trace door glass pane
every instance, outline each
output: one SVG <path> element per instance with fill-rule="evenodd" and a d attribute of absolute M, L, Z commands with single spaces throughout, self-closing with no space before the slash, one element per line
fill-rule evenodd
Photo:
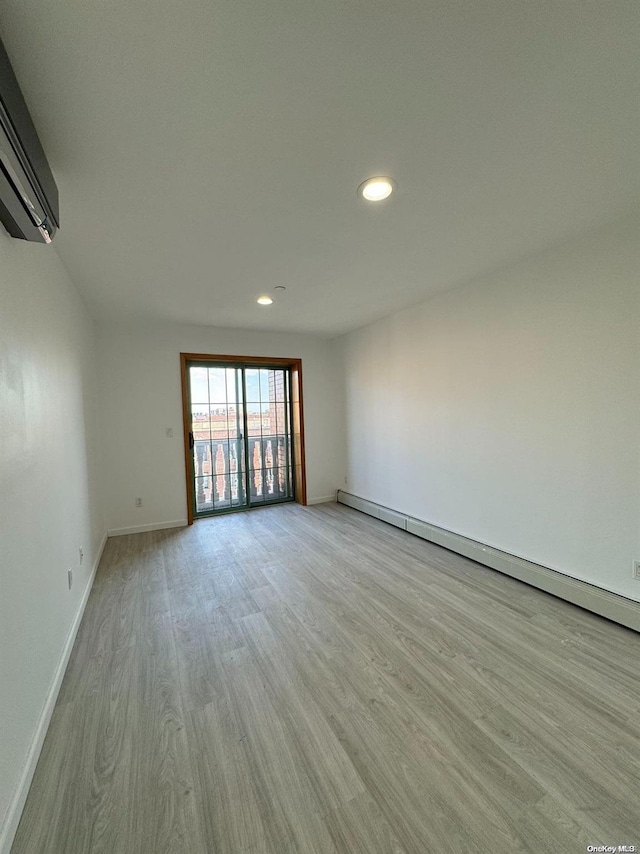
<path fill-rule="evenodd" d="M 218 367 L 208 368 L 208 375 L 209 389 L 208 400 L 211 402 L 226 402 L 227 398 L 226 379 L 226 369 Z"/>
<path fill-rule="evenodd" d="M 192 404 L 200 403 L 207 404 L 209 400 L 208 389 L 208 380 L 207 369 L 202 367 L 191 367 L 189 371 L 190 393 L 190 397 Z"/>
<path fill-rule="evenodd" d="M 271 398 L 270 391 L 273 381 L 273 376 L 277 372 L 273 370 L 263 369 L 260 372 L 260 396 L 262 401 L 267 401 Z"/>
<path fill-rule="evenodd" d="M 247 402 L 260 402 L 260 383 L 259 370 L 250 368 L 245 370 L 246 390 L 246 398 Z"/>
<path fill-rule="evenodd" d="M 260 437 L 262 433 L 262 405 L 258 402 L 248 402 L 246 406 L 247 414 L 247 432 L 249 437 Z"/>

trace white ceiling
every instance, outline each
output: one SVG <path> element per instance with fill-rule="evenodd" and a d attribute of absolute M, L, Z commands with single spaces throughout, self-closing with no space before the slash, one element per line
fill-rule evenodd
<path fill-rule="evenodd" d="M 213 325 L 338 334 L 532 253 L 634 208 L 640 197 L 640 3 L 633 0 L 251 0 L 2 0 L 0 29 L 60 187 L 62 224 L 55 247 L 96 316 L 143 317 Z M 378 206 L 367 205 L 355 196 L 360 181 L 375 174 L 391 174 L 398 182 L 398 194 Z M 272 307 L 258 308 L 254 298 L 280 284 L 288 289 Z"/>

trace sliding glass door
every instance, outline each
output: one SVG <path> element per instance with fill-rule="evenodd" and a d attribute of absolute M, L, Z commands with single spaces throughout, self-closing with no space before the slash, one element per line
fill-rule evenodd
<path fill-rule="evenodd" d="M 186 388 L 189 423 L 189 445 L 194 517 L 294 499 L 292 446 L 291 373 L 289 368 L 283 367 L 192 360 L 186 363 Z"/>

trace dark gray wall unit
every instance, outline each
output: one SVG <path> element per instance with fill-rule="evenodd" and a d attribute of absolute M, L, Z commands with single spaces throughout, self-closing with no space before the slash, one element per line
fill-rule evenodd
<path fill-rule="evenodd" d="M 0 40 L 0 220 L 11 236 L 31 241 L 49 243 L 59 226 L 59 204 L 57 187 L 4 46 Z"/>

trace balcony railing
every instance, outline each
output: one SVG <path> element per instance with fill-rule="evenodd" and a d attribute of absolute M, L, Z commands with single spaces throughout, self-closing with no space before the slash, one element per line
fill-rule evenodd
<path fill-rule="evenodd" d="M 275 434 L 252 437 L 248 437 L 248 472 L 242 469 L 242 439 L 212 437 L 203 440 L 196 435 L 193 449 L 196 495 L 196 512 L 226 509 L 289 499 L 293 498 L 291 468 L 291 454 L 288 436 Z"/>

